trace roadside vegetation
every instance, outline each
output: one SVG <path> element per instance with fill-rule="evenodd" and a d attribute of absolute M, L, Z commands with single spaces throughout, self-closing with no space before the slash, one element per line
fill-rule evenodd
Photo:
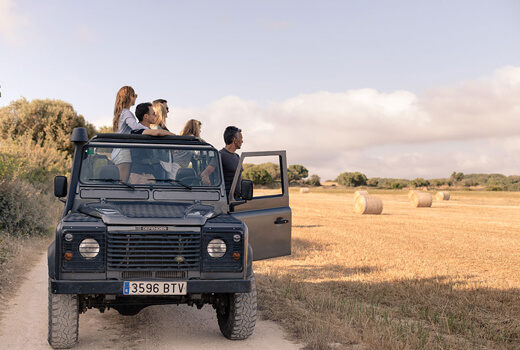
<path fill-rule="evenodd" d="M 20 273 L 16 268 L 23 265 L 17 263 L 20 257 L 37 249 L 44 249 L 64 205 L 53 196 L 53 179 L 55 175 L 67 175 L 71 165 L 71 151 L 69 141 L 71 128 L 85 125 L 83 117 L 77 115 L 69 104 L 53 100 L 37 100 L 30 102 L 22 99 L 0 109 L 0 275 L 0 295 L 11 284 L 12 278 Z"/>

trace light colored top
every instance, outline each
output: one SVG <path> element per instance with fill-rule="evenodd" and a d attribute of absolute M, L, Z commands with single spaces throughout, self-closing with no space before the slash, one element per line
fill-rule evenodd
<path fill-rule="evenodd" d="M 127 110 L 126 108 L 122 110 L 119 120 L 117 133 L 124 134 L 130 134 L 132 130 L 147 129 L 149 128 L 147 127 L 146 127 L 139 123 L 137 119 L 133 113 L 128 109 Z"/>
<path fill-rule="evenodd" d="M 150 129 L 149 128 L 139 123 L 137 119 L 134 115 L 130 110 L 125 108 L 121 113 L 118 124 L 118 129 L 115 133 L 126 134 L 131 134 L 132 130 Z M 112 150 L 111 158 L 113 159 L 117 158 L 122 150 L 123 149 L 116 148 Z"/>

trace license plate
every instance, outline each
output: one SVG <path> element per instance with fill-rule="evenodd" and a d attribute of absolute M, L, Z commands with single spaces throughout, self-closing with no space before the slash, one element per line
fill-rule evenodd
<path fill-rule="evenodd" d="M 187 295 L 187 287 L 186 282 L 153 282 L 131 281 L 124 281 L 124 287 L 123 294 L 126 295 Z"/>

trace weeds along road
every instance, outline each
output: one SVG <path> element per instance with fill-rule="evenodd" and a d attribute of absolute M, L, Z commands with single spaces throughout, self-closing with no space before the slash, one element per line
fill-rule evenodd
<path fill-rule="evenodd" d="M 265 349 L 301 349 L 302 346 L 286 340 L 283 332 L 274 322 L 258 320 L 253 335 L 245 341 L 230 341 L 223 337 L 219 330 L 214 309 L 210 305 L 206 305 L 200 310 L 184 305 L 150 306 L 135 316 L 122 316 L 112 309 L 102 314 L 94 308 L 79 316 L 79 344 L 73 349 L 167 349 L 171 350 L 182 349 L 220 349 L 224 350 Z M 0 321 L 0 349 L 18 349 L 31 350 L 52 349 L 47 342 L 47 289 L 48 279 L 46 254 L 42 254 L 38 263 L 26 276 L 15 296 L 8 300 Z"/>

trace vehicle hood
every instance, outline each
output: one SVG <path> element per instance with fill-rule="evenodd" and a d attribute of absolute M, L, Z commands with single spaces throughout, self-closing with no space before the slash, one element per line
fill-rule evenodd
<path fill-rule="evenodd" d="M 204 205 L 196 203 L 172 203 L 148 202 L 144 203 L 134 202 L 119 201 L 117 202 L 99 202 L 82 204 L 78 209 L 78 211 L 90 216 L 102 219 L 105 224 L 110 225 L 186 225 L 201 226 L 205 224 L 207 220 L 219 215 L 213 206 Z"/>

